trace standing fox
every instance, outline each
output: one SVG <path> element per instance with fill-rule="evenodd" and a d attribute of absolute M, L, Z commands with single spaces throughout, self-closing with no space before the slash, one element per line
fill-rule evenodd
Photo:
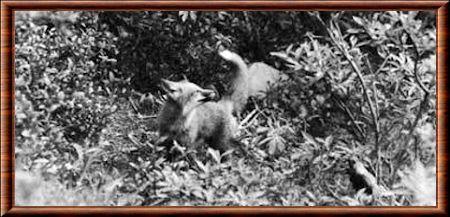
<path fill-rule="evenodd" d="M 186 79 L 176 82 L 162 79 L 162 89 L 167 95 L 167 100 L 160 113 L 158 119 L 159 134 L 160 138 L 157 143 L 160 143 L 168 139 L 177 141 L 185 145 L 194 146 L 199 144 L 206 143 L 210 146 L 223 152 L 231 148 L 235 141 L 235 136 L 237 128 L 237 122 L 232 113 L 234 109 L 235 102 L 240 103 L 237 96 L 234 91 L 230 96 L 226 96 L 218 101 L 214 101 L 218 94 L 212 90 L 202 88 Z M 240 57 L 236 61 L 235 54 L 228 51 L 222 51 L 221 56 L 237 65 L 239 69 L 236 79 L 240 79 L 244 75 L 246 75 L 246 66 Z M 245 93 L 242 97 L 246 97 Z"/>
<path fill-rule="evenodd" d="M 210 146 L 223 152 L 229 149 L 233 141 L 237 125 L 235 118 L 232 115 L 232 101 L 223 99 L 217 102 L 213 101 L 216 95 L 214 91 L 202 88 L 187 80 L 183 80 L 178 82 L 174 82 L 166 80 L 162 80 L 162 86 L 167 95 L 168 99 L 162 109 L 158 120 L 160 137 L 159 141 L 164 141 L 168 139 L 175 140 L 186 145 L 193 146 L 204 143 L 210 144 Z"/>

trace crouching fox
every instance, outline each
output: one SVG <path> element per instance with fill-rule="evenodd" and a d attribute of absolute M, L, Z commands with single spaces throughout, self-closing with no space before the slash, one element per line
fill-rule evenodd
<path fill-rule="evenodd" d="M 238 115 L 243 111 L 247 103 L 249 97 L 264 98 L 267 90 L 278 82 L 289 78 L 286 75 L 274 68 L 262 62 L 258 62 L 247 65 L 244 61 L 238 54 L 226 50 L 219 53 L 222 58 L 235 64 L 238 67 L 231 82 L 230 98 L 234 103 L 233 112 Z"/>
<path fill-rule="evenodd" d="M 217 93 L 212 90 L 202 88 L 186 79 L 181 81 L 175 82 L 162 79 L 162 89 L 167 93 L 167 100 L 160 113 L 158 119 L 160 142 L 170 139 L 189 146 L 193 146 L 204 143 L 223 152 L 229 149 L 234 142 L 234 138 L 237 127 L 237 123 L 232 114 L 233 102 L 225 97 L 224 99 L 217 101 L 212 100 L 217 97 Z"/>

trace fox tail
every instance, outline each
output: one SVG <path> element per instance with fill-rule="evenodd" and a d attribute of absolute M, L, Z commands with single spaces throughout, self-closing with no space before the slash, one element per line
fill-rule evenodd
<path fill-rule="evenodd" d="M 242 57 L 235 53 L 228 50 L 225 50 L 218 53 L 224 59 L 232 63 L 237 66 L 237 70 L 234 75 L 231 83 L 231 87 L 230 94 L 227 98 L 233 102 L 233 112 L 239 115 L 242 111 L 247 103 L 248 97 L 248 67 L 242 58 Z"/>

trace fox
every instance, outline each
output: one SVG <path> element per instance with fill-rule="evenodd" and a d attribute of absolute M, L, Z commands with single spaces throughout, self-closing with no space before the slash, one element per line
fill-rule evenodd
<path fill-rule="evenodd" d="M 161 87 L 167 96 L 167 100 L 163 106 L 158 117 L 159 138 L 157 144 L 161 143 L 170 139 L 189 146 L 197 146 L 205 143 L 222 153 L 230 149 L 235 142 L 235 136 L 237 128 L 237 122 L 232 114 L 233 104 L 231 100 L 226 98 L 215 101 L 217 97 L 216 91 L 202 88 L 186 79 L 176 82 L 164 79 L 161 80 Z"/>
<path fill-rule="evenodd" d="M 270 86 L 275 84 L 279 81 L 288 79 L 287 75 L 284 74 L 278 70 L 267 64 L 262 62 L 257 62 L 250 64 L 245 63 L 245 62 L 241 56 L 228 50 L 225 50 L 219 53 L 221 57 L 237 66 L 237 69 L 232 80 L 230 93 L 230 100 L 234 102 L 233 113 L 239 116 L 245 108 L 250 97 L 261 98 L 265 97 L 265 93 L 270 87 Z"/>

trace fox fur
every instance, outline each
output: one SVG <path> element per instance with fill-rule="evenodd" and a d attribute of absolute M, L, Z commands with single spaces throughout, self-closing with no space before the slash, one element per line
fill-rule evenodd
<path fill-rule="evenodd" d="M 229 149 L 234 142 L 234 138 L 237 127 L 237 122 L 232 114 L 233 102 L 228 99 L 223 99 L 219 101 L 214 101 L 217 94 L 214 90 L 204 89 L 193 83 L 186 80 L 175 82 L 162 79 L 162 87 L 167 94 L 167 100 L 160 113 L 158 120 L 160 138 L 158 142 L 162 142 L 168 139 L 190 146 L 195 146 L 205 143 L 223 152 Z"/>

